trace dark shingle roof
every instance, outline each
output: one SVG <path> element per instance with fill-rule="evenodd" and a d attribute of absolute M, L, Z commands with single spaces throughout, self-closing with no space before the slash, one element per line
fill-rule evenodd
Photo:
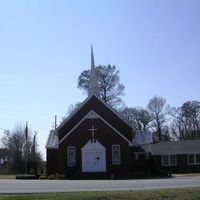
<path fill-rule="evenodd" d="M 146 152 L 150 153 L 153 155 L 169 155 L 191 154 L 200 154 L 200 140 L 185 140 L 183 141 L 164 141 L 157 143 L 150 144 L 141 146 L 145 151 Z"/>
<path fill-rule="evenodd" d="M 54 149 L 58 148 L 58 138 L 57 131 L 53 130 L 50 130 L 50 132 L 47 140 L 46 147 L 48 149 Z"/>

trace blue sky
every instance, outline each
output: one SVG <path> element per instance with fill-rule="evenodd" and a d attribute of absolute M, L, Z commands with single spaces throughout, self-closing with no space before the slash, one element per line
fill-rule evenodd
<path fill-rule="evenodd" d="M 171 106 L 179 106 L 187 100 L 200 100 L 199 84 L 200 64 L 200 0 L 103 0 L 99 1 L 87 0 L 80 1 L 42 0 L 27 1 L 23 0 L 16 1 L 12 0 L 0 0 L 0 103 L 0 128 L 11 129 L 18 123 L 24 124 L 27 120 L 32 130 L 37 130 L 40 148 L 45 157 L 45 144 L 49 131 L 53 125 L 54 115 L 58 114 L 58 121 L 65 115 L 70 104 L 82 101 L 86 97 L 81 90 L 77 89 L 77 78 L 82 71 L 90 67 L 90 45 L 93 44 L 96 65 L 107 64 L 115 65 L 120 71 L 121 82 L 126 86 L 124 100 L 128 106 L 146 106 L 150 98 L 156 95 L 164 97 Z"/>

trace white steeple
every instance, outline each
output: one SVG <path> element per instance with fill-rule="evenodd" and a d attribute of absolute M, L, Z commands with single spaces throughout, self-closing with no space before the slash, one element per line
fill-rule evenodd
<path fill-rule="evenodd" d="M 99 88 L 97 79 L 95 66 L 94 59 L 93 51 L 93 47 L 91 45 L 91 64 L 90 79 L 89 88 L 88 92 L 88 96 L 90 96 L 94 95 L 99 96 Z"/>

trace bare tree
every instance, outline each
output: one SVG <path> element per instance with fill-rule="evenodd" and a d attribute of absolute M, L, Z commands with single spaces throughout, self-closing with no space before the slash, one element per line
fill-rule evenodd
<path fill-rule="evenodd" d="M 200 130 L 199 131 L 199 126 L 200 110 L 200 102 L 196 101 L 188 101 L 184 103 L 181 107 L 181 111 L 184 118 L 187 123 L 186 127 L 187 129 L 187 131 L 194 132 L 195 134 L 199 134 Z"/>
<path fill-rule="evenodd" d="M 12 132 L 8 130 L 5 131 L 2 140 L 3 144 L 6 149 L 8 149 L 8 165 L 9 171 L 16 173 L 21 171 L 20 170 L 24 168 L 23 164 L 24 156 L 24 135 L 23 130 L 21 126 L 16 126 L 14 130 Z"/>
<path fill-rule="evenodd" d="M 151 117 L 149 112 L 146 110 L 142 108 L 129 108 L 127 107 L 120 111 L 120 113 L 123 119 L 129 123 L 132 127 L 139 131 L 144 132 L 142 131 L 147 131 L 149 130 L 149 126 L 148 126 L 151 121 L 152 121 L 152 117 Z"/>
<path fill-rule="evenodd" d="M 169 108 L 170 107 L 166 105 L 166 100 L 164 98 L 155 96 L 149 101 L 148 106 L 148 108 L 152 117 L 153 117 L 152 126 L 152 127 L 154 130 L 155 134 L 157 134 L 160 141 L 164 139 L 164 127 L 166 127 L 165 123 L 166 121 L 166 117 L 168 113 Z"/>
<path fill-rule="evenodd" d="M 41 161 L 42 159 L 41 154 L 38 149 L 37 140 L 35 135 L 34 138 L 32 132 L 29 128 L 29 130 L 27 138 L 27 144 L 26 144 L 25 129 L 26 128 L 21 125 L 17 125 L 12 131 L 6 130 L 2 139 L 3 146 L 8 150 L 8 170 L 12 173 L 24 173 L 24 165 L 26 153 L 26 147 L 27 145 L 27 155 L 28 161 Z"/>
<path fill-rule="evenodd" d="M 171 116 L 173 116 L 173 121 L 171 125 L 171 129 L 174 136 L 179 139 L 181 140 L 188 139 L 199 139 L 200 137 L 200 132 L 199 128 L 200 124 L 200 102 L 196 101 L 188 101 L 184 103 L 183 103 L 181 107 L 176 108 L 172 108 L 170 112 Z"/>

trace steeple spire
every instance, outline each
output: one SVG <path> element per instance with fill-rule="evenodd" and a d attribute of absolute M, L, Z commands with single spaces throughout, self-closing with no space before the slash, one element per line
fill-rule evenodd
<path fill-rule="evenodd" d="M 95 65 L 94 61 L 93 48 L 91 44 L 91 64 L 90 77 L 90 81 L 89 85 L 88 96 L 90 96 L 94 95 L 99 96 L 99 88 L 97 79 Z"/>

